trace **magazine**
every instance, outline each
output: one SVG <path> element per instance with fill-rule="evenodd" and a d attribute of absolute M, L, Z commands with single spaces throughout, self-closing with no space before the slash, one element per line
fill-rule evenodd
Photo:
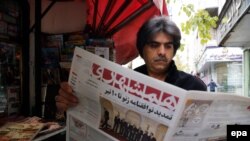
<path fill-rule="evenodd" d="M 27 118 L 20 117 L 20 119 L 18 119 L 14 118 L 14 120 L 10 120 L 0 126 L 0 141 L 29 141 L 33 140 L 37 141 L 46 139 L 50 137 L 59 133 L 64 132 L 65 128 L 64 126 L 59 124 L 58 122 L 52 121 L 47 121 L 41 118 L 34 116 L 32 117 L 25 117 Z"/>
<path fill-rule="evenodd" d="M 199 91 L 188 91 L 142 74 L 129 69 L 86 51 L 83 49 L 76 47 L 74 54 L 68 82 L 72 87 L 74 93 L 79 99 L 79 103 L 76 107 L 68 109 L 67 114 L 66 141 L 73 141 L 115 140 L 140 141 L 146 140 L 157 141 L 196 141 L 219 140 L 225 140 L 227 133 L 227 125 L 232 124 L 250 124 L 250 98 L 226 93 L 215 93 Z"/>
<path fill-rule="evenodd" d="M 0 140 L 9 141 L 14 141 L 12 140 L 19 141 L 31 141 L 38 133 L 43 127 L 43 124 L 41 123 L 32 123 L 14 122 L 9 122 L 4 125 L 4 126 L 0 128 Z"/>

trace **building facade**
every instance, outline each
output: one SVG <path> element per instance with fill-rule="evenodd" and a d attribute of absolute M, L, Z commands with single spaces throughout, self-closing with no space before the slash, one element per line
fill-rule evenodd
<path fill-rule="evenodd" d="M 197 67 L 199 71 L 201 74 L 201 78 L 207 85 L 212 79 L 217 85 L 217 92 L 235 93 L 239 95 L 242 95 L 242 60 L 243 56 L 242 49 L 238 47 L 225 47 L 211 46 L 207 46 L 204 50 L 201 56 L 201 57 L 198 61 Z"/>
<path fill-rule="evenodd" d="M 243 92 L 244 96 L 250 96 L 250 61 L 249 63 L 250 57 L 250 31 L 249 33 L 250 27 L 250 0 L 227 0 L 225 4 L 223 6 L 221 11 L 219 15 L 219 19 L 217 31 L 217 41 L 220 46 L 233 47 L 240 47 L 243 51 Z"/>
<path fill-rule="evenodd" d="M 237 47 L 241 49 L 242 53 L 242 57 L 241 61 L 239 60 L 223 61 L 218 61 L 207 63 L 205 62 L 205 66 L 201 66 L 204 62 L 202 64 L 202 58 L 206 58 L 206 53 L 210 47 L 209 46 L 205 48 L 200 57 L 198 57 L 197 68 L 198 70 L 203 72 L 202 76 L 206 84 L 211 77 L 215 77 L 215 78 L 221 86 L 218 87 L 218 91 L 239 93 L 241 95 L 250 96 L 250 37 L 250 31 L 249 33 L 250 28 L 249 23 L 250 25 L 250 0 L 224 0 L 218 4 L 217 14 L 219 18 L 217 28 L 212 30 L 215 34 L 216 46 L 224 47 L 230 50 Z M 210 64 L 210 69 L 206 70 L 207 66 L 206 64 Z M 239 85 L 241 79 L 242 86 Z M 227 81 L 225 81 L 226 76 L 227 74 Z M 237 76 L 237 80 L 233 79 Z M 227 82 L 227 86 L 224 84 Z M 242 64 L 240 63 L 242 60 Z M 229 69 L 222 69 L 227 68 Z"/>

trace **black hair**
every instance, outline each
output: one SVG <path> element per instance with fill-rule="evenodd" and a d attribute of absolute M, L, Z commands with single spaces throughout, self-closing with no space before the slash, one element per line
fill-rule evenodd
<path fill-rule="evenodd" d="M 139 30 L 137 34 L 137 39 L 136 43 L 137 49 L 141 57 L 143 58 L 143 52 L 144 46 L 148 43 L 152 41 L 152 39 L 156 33 L 163 32 L 166 34 L 170 35 L 173 39 L 174 51 L 174 55 L 180 46 L 181 34 L 180 30 L 176 24 L 166 16 L 156 16 L 152 18 L 144 23 Z"/>

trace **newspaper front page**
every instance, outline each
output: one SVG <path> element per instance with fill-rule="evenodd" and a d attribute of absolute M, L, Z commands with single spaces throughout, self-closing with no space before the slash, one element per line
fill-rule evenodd
<path fill-rule="evenodd" d="M 227 130 L 227 125 L 242 124 L 250 124 L 250 98 L 236 95 L 221 93 L 216 93 L 197 91 L 187 91 L 158 80 L 152 78 L 121 66 L 86 51 L 80 48 L 76 48 L 73 59 L 68 83 L 72 86 L 74 93 L 79 99 L 79 104 L 75 107 L 67 111 L 67 122 L 66 137 L 67 141 L 108 141 L 112 140 L 129 141 L 217 141 L 226 140 Z"/>
<path fill-rule="evenodd" d="M 75 107 L 67 111 L 67 141 L 80 141 L 84 140 L 88 141 L 107 140 L 134 140 L 139 141 L 149 139 L 160 141 L 163 141 L 167 136 L 175 125 L 177 112 L 180 112 L 181 107 L 180 103 L 184 103 L 185 90 L 173 86 L 126 68 L 88 52 L 80 48 L 76 48 L 74 55 L 68 82 L 72 86 L 74 93 L 79 99 L 79 104 Z"/>

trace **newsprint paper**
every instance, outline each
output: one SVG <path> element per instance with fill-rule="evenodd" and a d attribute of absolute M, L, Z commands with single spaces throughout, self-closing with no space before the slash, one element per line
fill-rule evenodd
<path fill-rule="evenodd" d="M 250 98 L 229 94 L 204 92 L 198 91 L 188 91 L 171 85 L 123 67 L 84 50 L 80 48 L 76 47 L 73 59 L 68 82 L 72 87 L 75 95 L 79 98 L 79 103 L 76 107 L 72 108 L 67 111 L 67 124 L 66 135 L 67 141 L 125 141 L 207 141 L 226 140 L 226 130 L 228 124 L 250 124 Z"/>

